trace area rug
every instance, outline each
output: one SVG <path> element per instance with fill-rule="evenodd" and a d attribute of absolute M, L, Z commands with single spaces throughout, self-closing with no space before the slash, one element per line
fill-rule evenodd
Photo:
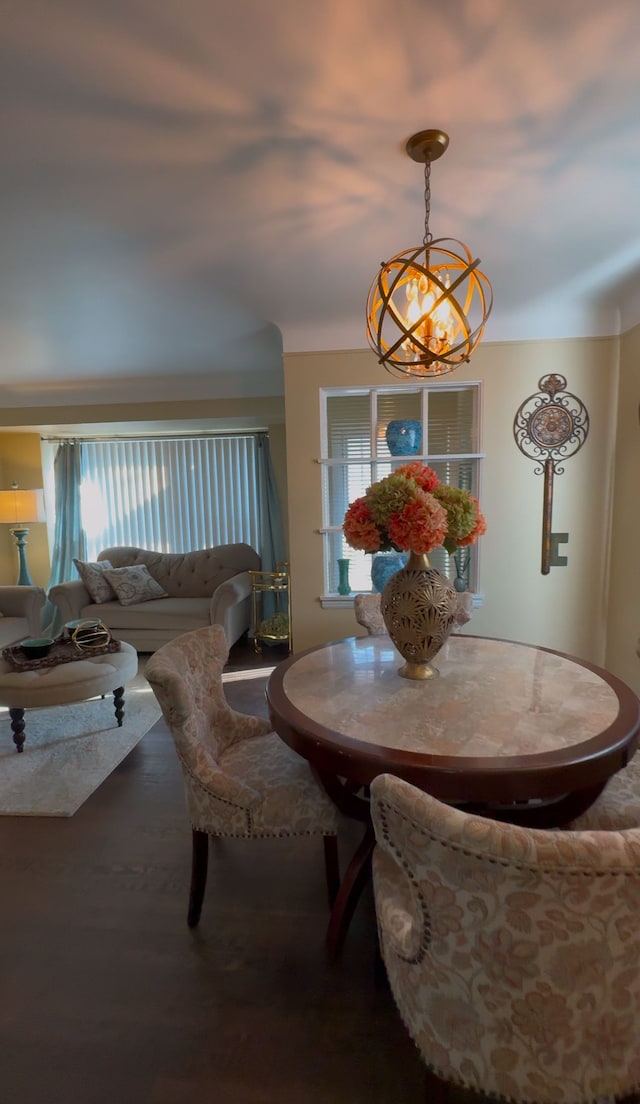
<path fill-rule="evenodd" d="M 30 710 L 25 713 L 25 740 L 23 753 L 17 753 L 12 737 L 8 710 L 0 707 L 0 815 L 69 817 L 73 815 L 136 745 L 161 715 L 161 710 L 147 681 L 140 674 L 126 686 L 123 727 L 117 728 L 112 694 L 80 703 Z"/>

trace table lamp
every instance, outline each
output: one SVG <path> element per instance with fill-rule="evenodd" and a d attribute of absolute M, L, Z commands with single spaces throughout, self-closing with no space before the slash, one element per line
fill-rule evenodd
<path fill-rule="evenodd" d="M 26 554 L 27 535 L 29 531 L 27 525 L 36 522 L 44 522 L 46 518 L 44 502 L 44 493 L 42 489 L 19 489 L 15 481 L 10 490 L 0 490 L 0 524 L 10 524 L 12 527 L 10 531 L 15 538 L 19 559 L 19 572 L 17 585 L 34 585 L 28 569 Z"/>

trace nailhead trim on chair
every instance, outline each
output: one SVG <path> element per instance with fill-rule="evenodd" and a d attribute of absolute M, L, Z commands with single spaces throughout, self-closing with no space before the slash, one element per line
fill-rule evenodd
<path fill-rule="evenodd" d="M 242 834 L 238 833 L 231 834 L 213 833 L 206 833 L 210 835 L 215 835 L 220 838 L 249 838 L 252 833 L 252 823 L 249 810 L 245 809 L 234 802 L 232 802 L 213 793 L 198 779 L 193 774 L 185 763 L 181 756 L 179 756 L 184 774 L 190 778 L 192 784 L 202 792 L 206 794 L 208 798 L 222 805 L 240 812 L 245 818 L 247 826 L 247 832 Z M 198 831 L 203 831 L 202 825 L 192 824 L 192 828 Z"/>
<path fill-rule="evenodd" d="M 272 831 L 267 833 L 255 831 L 251 811 L 244 808 L 236 803 L 220 797 L 213 793 L 196 778 L 181 758 L 182 768 L 193 784 L 210 798 L 217 802 L 241 813 L 246 819 L 247 829 L 246 833 L 210 831 L 206 833 L 215 838 L 236 838 L 240 839 L 251 838 L 285 838 L 318 836 L 331 837 L 335 833 L 310 831 L 282 832 L 276 833 Z M 199 831 L 206 831 L 201 825 L 192 823 L 192 829 Z"/>
<path fill-rule="evenodd" d="M 393 851 L 413 890 L 422 915 L 422 931 L 418 949 L 414 955 L 408 956 L 401 953 L 394 946 L 394 954 L 409 964 L 416 965 L 423 961 L 432 940 L 432 928 L 429 910 L 425 897 L 419 887 L 416 879 L 407 862 L 401 858 L 400 853 L 389 837 L 387 822 L 385 814 L 388 806 L 381 805 L 381 819 L 383 827 L 383 835 L 388 844 L 391 851 Z"/>
<path fill-rule="evenodd" d="M 429 841 L 448 851 L 515 870 L 529 871 L 562 876 L 562 871 L 555 866 L 544 867 L 534 862 L 519 862 L 508 857 L 488 859 L 472 849 L 441 838 L 423 824 L 411 817 L 406 810 L 402 810 L 401 816 L 406 825 L 414 828 L 425 841 Z M 413 885 L 414 877 L 407 861 L 401 858 L 399 849 L 390 838 L 388 814 L 398 812 L 393 803 L 378 799 L 378 810 L 382 837 L 388 850 L 398 860 L 398 864 Z M 572 1104 L 625 1104 L 640 1091 L 640 1080 L 631 1087 L 612 1096 L 586 1096 L 575 1100 Z M 421 1053 L 421 1058 L 427 1068 L 445 1085 L 457 1086 L 478 1094 L 477 1085 L 467 1079 L 451 1076 L 451 1072 L 425 1060 Z M 498 1101 L 502 1104 L 542 1104 L 537 1097 L 507 1096 L 494 1092 L 484 1093 L 484 1099 Z M 413 964 L 414 960 L 400 954 L 393 942 L 393 935 L 391 931 L 386 937 L 386 943 L 381 939 L 383 958 L 386 950 L 391 957 Z M 571 874 L 602 878 L 611 877 L 612 870 L 595 871 L 591 868 L 581 869 L 572 864 Z M 640 876 L 636 871 L 615 871 L 616 876 L 637 881 Z M 410 1026 L 396 999 L 396 1006 L 405 1025 L 411 1034 Z M 428 942 L 424 947 L 423 958 L 428 946 Z M 377 925 L 381 930 L 380 919 Z M 414 1041 L 419 1053 L 420 1049 Z"/>

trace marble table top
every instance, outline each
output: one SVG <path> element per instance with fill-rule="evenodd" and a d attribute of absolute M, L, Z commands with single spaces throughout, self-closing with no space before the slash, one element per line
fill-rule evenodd
<path fill-rule="evenodd" d="M 387 636 L 352 638 L 319 648 L 295 658 L 284 674 L 282 688 L 291 707 L 323 728 L 348 735 L 349 739 L 423 755 L 485 757 L 535 755 L 579 744 L 606 731 L 617 720 L 621 705 L 613 678 L 583 665 L 581 661 L 533 646 L 478 637 L 454 635 L 434 660 L 440 676 L 427 681 L 410 681 L 396 674 L 402 660 Z"/>

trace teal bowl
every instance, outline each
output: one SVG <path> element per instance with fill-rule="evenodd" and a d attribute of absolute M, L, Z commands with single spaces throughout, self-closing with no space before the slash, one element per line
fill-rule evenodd
<path fill-rule="evenodd" d="M 25 653 L 30 658 L 40 658 L 46 656 L 55 641 L 51 638 L 46 638 L 28 638 L 20 642 L 20 646 Z"/>
<path fill-rule="evenodd" d="M 80 618 L 82 619 L 73 620 L 65 623 L 64 626 L 70 637 L 76 629 L 81 626 L 86 629 L 99 627 L 100 623 L 100 619 L 96 619 Z"/>

